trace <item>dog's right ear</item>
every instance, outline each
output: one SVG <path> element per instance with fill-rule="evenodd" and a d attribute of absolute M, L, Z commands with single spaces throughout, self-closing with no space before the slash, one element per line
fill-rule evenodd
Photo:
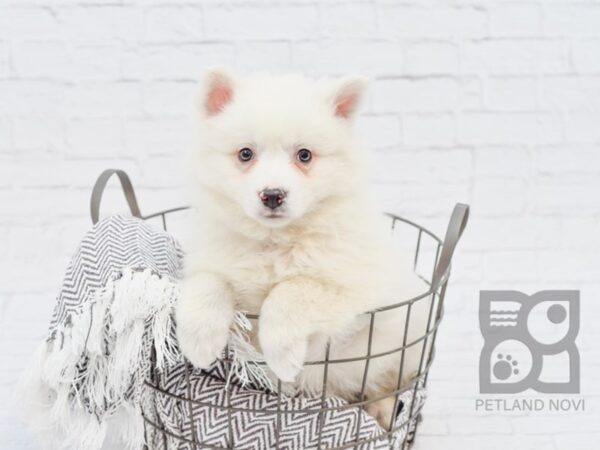
<path fill-rule="evenodd" d="M 343 119 L 352 119 L 355 115 L 360 104 L 368 83 L 367 77 L 359 76 L 349 76 L 338 80 L 335 84 L 331 100 L 334 110 L 335 115 Z"/>
<path fill-rule="evenodd" d="M 201 111 L 208 116 L 213 116 L 222 112 L 227 105 L 232 101 L 234 93 L 234 82 L 233 77 L 225 68 L 217 67 L 208 70 L 201 84 L 201 90 L 199 100 Z"/>

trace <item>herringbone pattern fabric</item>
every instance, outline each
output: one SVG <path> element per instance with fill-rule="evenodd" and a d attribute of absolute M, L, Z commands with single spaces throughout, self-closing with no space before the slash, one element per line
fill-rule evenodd
<path fill-rule="evenodd" d="M 50 330 L 53 331 L 70 320 L 69 317 L 80 313 L 84 303 L 91 293 L 106 285 L 110 278 L 125 268 L 138 269 L 149 269 L 158 274 L 178 278 L 182 253 L 180 246 L 171 235 L 155 229 L 143 221 L 136 218 L 120 215 L 113 215 L 99 222 L 85 234 L 66 271 L 61 290 L 58 296 L 51 323 Z"/>
<path fill-rule="evenodd" d="M 339 398 L 331 397 L 326 398 L 301 396 L 289 398 L 282 396 L 280 403 L 276 394 L 244 388 L 232 383 L 228 389 L 225 379 L 225 363 L 217 363 L 209 373 L 198 372 L 183 364 L 168 369 L 166 373 L 148 383 L 142 409 L 149 425 L 147 437 L 152 448 L 158 450 L 192 450 L 199 448 L 261 450 L 278 448 L 284 450 L 332 449 L 358 442 L 357 450 L 400 449 L 408 429 L 410 435 L 414 428 L 414 422 L 408 422 L 412 391 L 400 395 L 400 411 L 394 426 L 406 425 L 389 437 L 381 437 L 385 432 L 369 414 Z M 424 390 L 418 390 L 414 407 L 416 412 L 424 401 Z"/>

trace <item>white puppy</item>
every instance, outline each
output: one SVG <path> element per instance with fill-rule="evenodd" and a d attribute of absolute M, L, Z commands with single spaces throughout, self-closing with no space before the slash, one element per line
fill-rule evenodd
<path fill-rule="evenodd" d="M 425 291 L 425 285 L 414 274 L 410 265 L 399 261 L 390 250 L 390 225 L 374 207 L 366 191 L 362 151 L 352 130 L 352 122 L 367 82 L 359 76 L 332 81 L 316 81 L 294 76 L 234 76 L 221 69 L 211 69 L 204 79 L 199 100 L 199 142 L 191 166 L 194 176 L 194 203 L 197 214 L 192 245 L 186 257 L 183 291 L 176 313 L 178 339 L 184 355 L 196 366 L 204 369 L 222 354 L 236 309 L 259 314 L 257 343 L 269 367 L 280 379 L 312 393 L 321 389 L 322 367 L 302 365 L 306 361 L 323 360 L 326 339 L 331 339 L 330 360 L 365 356 L 368 348 L 370 317 L 363 312 L 394 303 Z M 382 353 L 403 346 L 406 306 L 375 315 L 371 354 Z M 368 399 L 377 399 L 397 388 L 401 352 L 370 360 L 365 394 Z M 365 361 L 329 364 L 327 392 L 353 400 L 361 390 Z M 407 342 L 424 333 L 427 305 L 420 301 L 411 311 Z M 367 409 L 385 425 L 390 421 L 394 401 L 391 397 L 368 404 Z M 418 369 L 421 346 L 415 344 L 404 357 L 403 383 Z"/>

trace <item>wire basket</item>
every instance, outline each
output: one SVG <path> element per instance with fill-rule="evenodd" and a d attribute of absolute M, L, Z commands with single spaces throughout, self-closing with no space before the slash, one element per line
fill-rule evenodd
<path fill-rule="evenodd" d="M 312 430 L 316 444 L 309 447 L 316 450 L 390 448 L 406 450 L 412 446 L 425 398 L 419 394 L 424 390 L 435 352 L 435 339 L 443 314 L 443 303 L 449 278 L 452 255 L 468 220 L 469 206 L 460 203 L 455 206 L 443 241 L 428 229 L 409 220 L 389 213 L 391 231 L 401 245 L 413 254 L 414 269 L 427 287 L 418 295 L 366 313 L 370 325 L 366 355 L 353 358 L 337 359 L 331 357 L 331 342 L 326 343 L 325 356 L 322 360 L 305 362 L 305 366 L 319 366 L 323 371 L 320 397 L 308 406 L 297 408 L 284 408 L 286 397 L 282 392 L 282 384 L 277 380 L 277 388 L 272 393 L 274 407 L 261 409 L 232 403 L 232 383 L 222 385 L 225 391 L 222 404 L 202 402 L 191 388 L 191 379 L 200 372 L 185 362 L 177 375 L 186 383 L 187 389 L 175 395 L 165 383 L 165 376 L 155 370 L 152 377 L 146 381 L 147 393 L 141 409 L 145 424 L 147 448 L 159 450 L 176 449 L 200 449 L 239 450 L 249 448 L 299 449 L 279 439 L 285 433 L 289 418 L 298 417 L 313 418 L 317 428 Z M 141 214 L 132 185 L 126 173 L 120 170 L 109 169 L 101 174 L 94 187 L 91 200 L 91 217 L 95 224 L 99 219 L 99 208 L 103 192 L 108 180 L 113 174 L 118 176 L 132 215 L 145 220 L 160 220 L 163 229 L 167 230 L 168 223 L 175 213 L 188 209 L 187 207 L 177 207 L 146 215 Z M 355 401 L 332 403 L 327 393 L 328 371 L 332 364 L 359 363 L 364 366 L 361 391 L 357 393 Z M 378 398 L 366 398 L 365 391 L 371 361 L 399 353 L 400 366 L 396 389 Z M 406 308 L 403 339 L 396 347 L 384 352 L 372 352 L 371 341 L 375 322 L 380 315 L 397 308 Z M 276 439 L 267 447 L 245 446 L 234 443 L 234 430 L 240 425 L 235 421 L 239 414 L 246 414 L 253 421 L 271 419 Z M 330 445 L 323 435 L 327 414 L 355 410 L 357 420 L 353 423 L 355 438 L 341 445 Z M 375 435 L 361 436 L 361 427 L 365 426 L 365 410 L 369 404 L 388 397 L 395 399 L 393 413 L 396 417 L 386 429 L 382 429 Z M 222 440 L 217 443 L 199 439 L 194 430 L 200 429 L 205 416 L 195 417 L 194 412 L 199 405 L 224 421 L 226 432 Z M 157 413 L 157 405 L 167 400 L 174 402 L 188 422 L 188 433 L 175 432 L 167 426 Z M 427 306 L 427 324 L 418 338 L 408 341 L 407 334 L 412 310 L 426 301 Z M 412 348 L 419 348 L 419 361 L 417 373 L 403 384 L 404 354 Z M 226 349 L 223 359 L 227 380 L 231 369 L 230 352 Z M 247 318 L 253 321 L 258 320 L 258 315 L 247 314 Z M 262 360 L 255 364 L 264 365 Z"/>

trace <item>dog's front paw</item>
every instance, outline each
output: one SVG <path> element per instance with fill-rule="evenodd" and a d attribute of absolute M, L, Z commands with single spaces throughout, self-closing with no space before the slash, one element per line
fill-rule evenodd
<path fill-rule="evenodd" d="M 302 369 L 304 361 L 306 356 L 307 342 L 306 338 L 289 339 L 280 331 L 275 332 L 271 330 L 264 333 L 259 333 L 262 351 L 267 365 L 282 382 L 293 382 L 298 374 Z"/>
<path fill-rule="evenodd" d="M 222 355 L 223 350 L 226 346 L 229 334 L 229 324 L 217 317 L 210 318 L 206 317 L 195 322 L 189 322 L 185 319 L 177 319 L 177 337 L 180 349 L 183 355 L 196 367 L 203 369 L 207 369 L 218 358 Z"/>
<path fill-rule="evenodd" d="M 262 309 L 259 324 L 259 340 L 263 355 L 268 366 L 282 382 L 293 382 L 298 373 L 302 370 L 306 355 L 308 340 L 308 334 L 296 323 L 291 323 L 283 314 L 279 314 L 275 308 L 270 308 L 265 304 Z"/>
<path fill-rule="evenodd" d="M 201 296 L 193 295 L 185 291 L 176 309 L 177 336 L 179 348 L 184 356 L 196 367 L 203 369 L 208 368 L 216 359 L 220 357 L 227 343 L 234 314 L 232 304 L 225 298 L 218 302 L 206 301 L 208 292 L 203 291 Z M 225 292 L 213 292 L 211 296 L 226 296 Z"/>

